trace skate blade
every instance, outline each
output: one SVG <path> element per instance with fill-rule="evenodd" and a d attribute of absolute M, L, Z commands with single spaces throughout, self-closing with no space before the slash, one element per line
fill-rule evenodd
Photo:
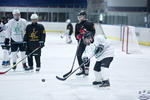
<path fill-rule="evenodd" d="M 110 90 L 110 86 L 100 87 L 99 86 L 97 87 L 103 90 Z"/>

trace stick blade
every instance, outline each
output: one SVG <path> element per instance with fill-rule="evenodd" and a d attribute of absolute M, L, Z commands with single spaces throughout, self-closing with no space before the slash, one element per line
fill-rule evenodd
<path fill-rule="evenodd" d="M 72 71 L 72 70 L 67 73 L 63 75 L 63 78 L 67 77 Z"/>
<path fill-rule="evenodd" d="M 63 81 L 67 80 L 65 79 L 67 78 L 63 78 L 56 76 L 57 79 Z"/>
<path fill-rule="evenodd" d="M 5 74 L 7 72 L 0 72 L 0 74 Z"/>

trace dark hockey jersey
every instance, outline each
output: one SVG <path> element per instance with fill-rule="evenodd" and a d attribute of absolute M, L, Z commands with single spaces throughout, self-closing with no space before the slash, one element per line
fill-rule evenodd
<path fill-rule="evenodd" d="M 67 30 L 69 30 L 69 35 L 72 35 L 73 31 L 73 27 L 71 23 L 70 22 L 67 26 Z"/>
<path fill-rule="evenodd" d="M 27 44 L 26 53 L 28 54 L 38 47 L 39 47 L 41 42 L 45 43 L 43 42 L 45 42 L 46 33 L 43 25 L 41 24 L 35 23 L 37 24 L 31 24 L 27 25 L 25 34 L 24 38 L 24 42 L 28 43 Z M 34 53 L 37 54 L 41 55 L 41 50 L 39 50 Z"/>
<path fill-rule="evenodd" d="M 36 42 L 41 41 L 45 42 L 45 34 L 46 36 L 45 32 L 46 33 L 43 25 L 41 24 L 35 23 L 37 24 L 31 24 L 27 25 L 25 34 L 24 39 L 24 41 L 28 42 L 26 43 L 32 42 Z"/>
<path fill-rule="evenodd" d="M 93 33 L 93 37 L 95 35 L 95 31 L 94 24 L 93 23 L 86 20 L 85 20 L 81 22 L 76 24 L 75 29 L 75 37 L 78 41 L 77 36 L 78 35 L 80 34 L 80 29 L 84 29 Z"/>

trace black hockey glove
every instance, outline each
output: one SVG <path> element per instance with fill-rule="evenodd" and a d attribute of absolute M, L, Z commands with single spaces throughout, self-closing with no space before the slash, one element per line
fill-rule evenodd
<path fill-rule="evenodd" d="M 44 41 L 39 41 L 39 45 L 41 49 L 42 48 L 46 45 L 44 45 Z"/>
<path fill-rule="evenodd" d="M 83 57 L 83 59 L 82 60 L 85 65 L 88 64 L 89 60 L 88 57 Z"/>
<path fill-rule="evenodd" d="M 0 32 L 4 31 L 3 30 L 3 29 L 0 25 Z"/>
<path fill-rule="evenodd" d="M 9 38 L 5 38 L 4 44 L 7 46 L 9 45 Z"/>
<path fill-rule="evenodd" d="M 98 45 L 95 49 L 95 54 L 101 53 L 103 51 L 104 47 L 104 45 L 100 45 L 102 44 Z"/>

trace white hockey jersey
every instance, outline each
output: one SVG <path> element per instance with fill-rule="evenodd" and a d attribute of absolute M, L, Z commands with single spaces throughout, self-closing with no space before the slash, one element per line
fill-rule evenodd
<path fill-rule="evenodd" d="M 6 30 L 8 26 L 8 24 L 5 24 L 5 25 L 2 23 L 0 23 L 0 26 L 2 30 L 0 33 L 0 44 L 4 43 L 4 42 L 6 35 Z"/>
<path fill-rule="evenodd" d="M 85 51 L 84 52 L 82 57 L 88 57 L 89 58 L 93 56 L 94 55 L 98 62 L 99 61 L 100 61 L 104 59 L 105 58 L 110 57 L 114 57 L 114 49 L 111 44 L 109 40 L 104 37 L 105 36 L 97 35 L 99 36 L 95 37 L 94 41 L 95 42 L 86 47 Z M 104 47 L 103 51 L 98 54 L 95 55 L 96 46 L 97 47 L 99 45 L 103 45 Z"/>
<path fill-rule="evenodd" d="M 14 19 L 9 20 L 8 25 L 8 27 L 6 31 L 6 38 L 11 38 L 16 42 L 23 42 L 24 35 L 27 24 L 26 20 L 21 18 L 20 17 L 19 21 L 17 21 Z"/>

